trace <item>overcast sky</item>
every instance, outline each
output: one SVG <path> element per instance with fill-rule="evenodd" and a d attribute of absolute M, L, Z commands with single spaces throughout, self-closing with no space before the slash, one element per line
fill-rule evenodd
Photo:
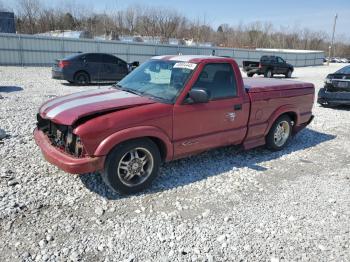
<path fill-rule="evenodd" d="M 178 0 L 174 1 L 156 0 L 150 0 L 146 1 L 138 0 L 41 0 L 47 5 L 61 5 L 72 3 L 77 6 L 82 5 L 86 7 L 90 10 L 96 12 L 114 9 L 124 9 L 130 5 L 137 4 L 150 6 L 163 7 L 174 9 L 186 16 L 193 19 L 199 18 L 202 19 L 205 17 L 206 21 L 215 28 L 222 23 L 227 23 L 232 25 L 245 24 L 256 21 L 268 22 L 272 22 L 276 29 L 281 25 L 293 28 L 307 28 L 318 31 L 324 31 L 330 35 L 332 30 L 334 14 L 338 13 L 337 30 L 337 36 L 340 37 L 344 36 L 349 42 L 350 38 L 350 0 L 334 0 L 330 1 L 322 0 L 294 0 L 290 1 L 272 0 L 253 0 L 247 1 L 243 0 L 239 1 L 229 0 Z M 6 5 L 14 5 L 14 1 L 1 1 Z"/>

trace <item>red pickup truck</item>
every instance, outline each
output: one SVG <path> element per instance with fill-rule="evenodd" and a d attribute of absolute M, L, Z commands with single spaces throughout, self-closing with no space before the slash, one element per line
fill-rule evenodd
<path fill-rule="evenodd" d="M 265 79 L 242 79 L 239 67 L 233 59 L 213 56 L 157 56 L 144 63 L 118 83 L 110 87 L 76 93 L 51 100 L 42 105 L 37 116 L 37 127 L 34 132 L 36 142 L 49 162 L 70 173 L 100 172 L 105 182 L 113 189 L 125 193 L 137 192 L 148 186 L 157 174 L 161 163 L 195 154 L 209 149 L 227 145 L 242 145 L 245 150 L 264 145 L 273 150 L 279 150 L 285 146 L 289 138 L 310 123 L 313 119 L 312 110 L 314 99 L 314 84 L 287 80 Z"/>

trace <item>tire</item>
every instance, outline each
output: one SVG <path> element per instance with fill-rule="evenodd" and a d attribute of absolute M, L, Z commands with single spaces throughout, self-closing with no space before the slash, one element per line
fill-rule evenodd
<path fill-rule="evenodd" d="M 77 72 L 74 77 L 74 83 L 80 85 L 85 85 L 90 83 L 90 79 L 89 75 L 85 72 L 81 71 L 82 72 Z"/>
<path fill-rule="evenodd" d="M 292 76 L 292 71 L 289 69 L 285 75 L 285 78 L 291 78 Z"/>
<path fill-rule="evenodd" d="M 267 78 L 272 78 L 273 76 L 272 70 L 270 69 L 269 69 L 264 73 L 264 77 Z"/>
<path fill-rule="evenodd" d="M 254 73 L 250 73 L 246 75 L 249 77 L 253 77 L 254 75 Z"/>
<path fill-rule="evenodd" d="M 287 115 L 282 115 L 275 121 L 270 130 L 266 138 L 266 147 L 271 150 L 274 151 L 278 151 L 284 148 L 291 136 L 292 130 L 291 118 Z M 279 128 L 284 128 L 282 132 L 282 129 Z"/>
<path fill-rule="evenodd" d="M 122 193 L 123 194 L 130 194 L 140 192 L 148 187 L 158 174 L 161 162 L 161 158 L 159 150 L 156 144 L 151 140 L 146 138 L 144 139 L 136 139 L 125 142 L 115 147 L 108 155 L 106 160 L 104 169 L 101 175 L 104 181 L 113 191 Z M 134 153 L 136 150 L 137 154 Z"/>

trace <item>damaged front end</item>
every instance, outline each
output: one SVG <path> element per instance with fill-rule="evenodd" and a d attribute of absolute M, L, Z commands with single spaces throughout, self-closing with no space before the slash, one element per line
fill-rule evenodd
<path fill-rule="evenodd" d="M 43 132 L 48 137 L 50 141 L 53 146 L 68 154 L 78 158 L 84 157 L 86 153 L 83 146 L 82 142 L 78 136 L 73 133 L 73 126 L 61 125 L 57 124 L 47 119 L 42 118 L 39 113 L 37 115 L 37 128 Z"/>

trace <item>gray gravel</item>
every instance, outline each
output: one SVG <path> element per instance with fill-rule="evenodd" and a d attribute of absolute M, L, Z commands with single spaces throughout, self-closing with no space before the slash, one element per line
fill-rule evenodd
<path fill-rule="evenodd" d="M 86 89 L 98 88 L 98 86 L 78 87 L 62 84 L 63 82 L 50 80 L 50 68 L 38 68 L 0 67 L 0 127 L 8 134 L 0 143 L 0 261 L 206 261 L 350 261 L 350 108 L 330 109 L 314 105 L 315 120 L 311 125 L 292 140 L 287 148 L 280 152 L 272 153 L 262 148 L 243 152 L 237 148 L 227 147 L 164 165 L 152 188 L 142 194 L 126 197 L 113 193 L 103 184 L 99 174 L 89 174 L 82 176 L 69 175 L 44 161 L 33 140 L 32 131 L 35 126 L 35 115 L 40 105 L 51 97 Z M 326 74 L 342 66 L 332 64 L 331 68 L 323 67 L 297 68 L 295 75 L 298 79 L 314 82 L 319 89 Z"/>

